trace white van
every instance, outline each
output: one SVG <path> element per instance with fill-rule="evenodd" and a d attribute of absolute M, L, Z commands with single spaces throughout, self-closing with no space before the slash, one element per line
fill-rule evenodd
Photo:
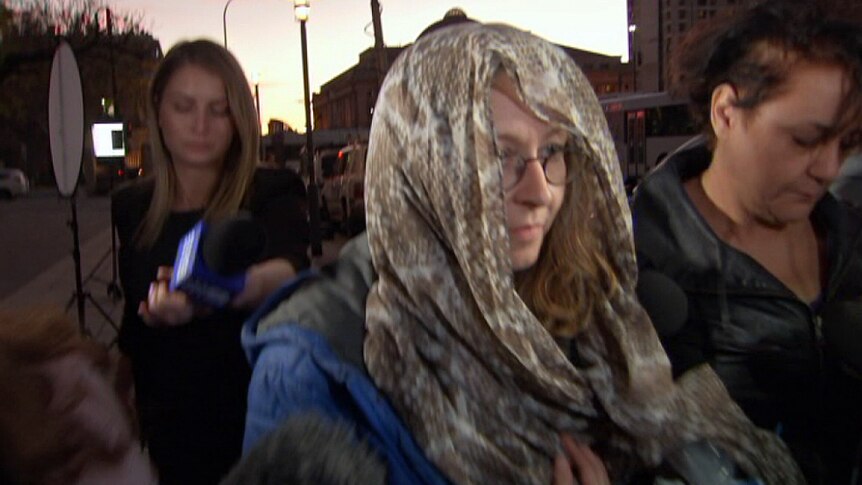
<path fill-rule="evenodd" d="M 326 170 L 322 170 L 323 180 L 321 190 L 321 218 L 342 227 L 350 236 L 364 230 L 365 221 L 364 202 L 364 189 L 365 159 L 367 151 L 367 145 L 363 143 L 356 143 L 344 147 L 338 151 L 337 161 L 329 164 Z"/>

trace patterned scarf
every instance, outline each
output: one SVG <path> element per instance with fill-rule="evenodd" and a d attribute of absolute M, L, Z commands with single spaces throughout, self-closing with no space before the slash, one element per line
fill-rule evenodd
<path fill-rule="evenodd" d="M 378 277 L 367 301 L 366 365 L 375 383 L 388 396 L 430 459 L 457 483 L 550 483 L 559 432 L 567 431 L 599 453 L 613 478 L 624 478 L 643 465 L 657 465 L 667 453 L 703 438 L 725 449 L 746 471 L 775 484 L 803 483 L 800 472 L 776 436 L 755 428 L 728 396 L 718 377 L 704 365 L 673 382 L 668 361 L 647 316 L 638 303 L 634 291 L 637 275 L 630 218 L 617 158 L 600 106 L 587 79 L 562 50 L 534 36 L 506 26 L 471 24 L 443 29 L 414 43 L 392 66 L 382 88 L 371 131 L 366 183 L 369 244 Z M 600 195 L 594 205 L 597 236 L 621 286 L 597 306 L 595 321 L 575 338 L 584 366 L 575 367 L 518 295 L 509 258 L 500 162 L 496 156 L 489 104 L 491 81 L 501 69 L 514 79 L 523 100 L 538 117 L 567 129 Z"/>

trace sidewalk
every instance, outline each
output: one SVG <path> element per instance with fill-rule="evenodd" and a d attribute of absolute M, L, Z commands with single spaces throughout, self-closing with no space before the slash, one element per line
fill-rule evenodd
<path fill-rule="evenodd" d="M 98 341 L 105 344 L 111 344 L 116 336 L 116 329 L 119 325 L 123 306 L 122 300 L 114 300 L 107 293 L 108 284 L 112 281 L 111 248 L 110 230 L 106 229 L 82 245 L 80 249 L 83 291 L 91 296 L 85 299 L 85 321 L 84 328 Z M 51 306 L 67 309 L 67 313 L 77 322 L 77 306 L 73 298 L 75 291 L 75 276 L 73 259 L 71 255 L 60 260 L 16 291 L 0 301 L 0 308 L 20 308 L 38 306 Z M 101 315 L 100 308 L 105 311 L 105 315 Z"/>
<path fill-rule="evenodd" d="M 81 246 L 81 266 L 83 291 L 90 296 L 85 299 L 84 328 L 96 340 L 107 345 L 113 344 L 121 321 L 123 305 L 123 299 L 115 300 L 108 295 L 108 284 L 112 281 L 111 248 L 111 237 L 110 230 L 106 229 Z M 73 258 L 69 256 L 59 261 L 13 293 L 0 301 L 0 308 L 20 308 L 36 306 L 53 306 L 66 309 L 68 314 L 77 322 L 77 306 L 73 298 L 75 291 L 75 283 Z M 337 236 L 333 239 L 323 241 L 323 256 L 314 259 L 313 266 L 319 267 L 335 259 L 346 240 L 343 236 Z"/>

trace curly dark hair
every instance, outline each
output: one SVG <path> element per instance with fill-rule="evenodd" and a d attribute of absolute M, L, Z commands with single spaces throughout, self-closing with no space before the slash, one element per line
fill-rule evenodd
<path fill-rule="evenodd" d="M 714 138 L 709 116 L 712 93 L 721 84 L 728 83 L 734 86 L 740 94 L 736 106 L 746 109 L 754 109 L 779 91 L 797 62 L 837 65 L 844 69 L 853 88 L 849 89 L 842 104 L 841 120 L 846 123 L 857 118 L 862 111 L 862 25 L 849 19 L 857 16 L 833 7 L 827 11 L 820 5 L 810 0 L 766 0 L 748 9 L 733 9 L 709 22 L 704 22 L 691 29 L 673 54 L 670 66 L 670 83 L 675 94 L 687 98 L 693 115 L 703 131 L 710 139 Z"/>

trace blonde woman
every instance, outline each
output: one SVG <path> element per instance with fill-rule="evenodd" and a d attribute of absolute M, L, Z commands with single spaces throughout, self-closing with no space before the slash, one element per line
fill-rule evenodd
<path fill-rule="evenodd" d="M 236 59 L 222 47 L 204 40 L 177 44 L 166 54 L 151 83 L 149 100 L 153 177 L 122 189 L 113 195 L 112 206 L 120 243 L 119 268 L 125 303 L 118 347 L 132 362 L 143 438 L 165 484 L 215 483 L 239 456 L 249 370 L 239 343 L 239 327 L 251 309 L 308 263 L 306 255 L 307 237 L 304 191 L 298 177 L 288 172 L 256 172 L 259 130 L 249 85 Z M 200 307 L 181 291 L 170 291 L 168 283 L 179 240 L 201 218 L 214 223 L 242 210 L 247 210 L 266 229 L 267 245 L 265 257 L 246 271 L 247 282 L 244 290 L 223 311 Z"/>
<path fill-rule="evenodd" d="M 371 445 L 386 464 L 389 483 L 572 483 L 620 483 L 690 443 L 704 439 L 726 450 L 747 472 L 771 483 L 801 483 L 796 467 L 775 435 L 754 429 L 728 397 L 715 375 L 705 366 L 674 383 L 667 360 L 634 291 L 636 271 L 627 203 L 612 143 L 600 107 L 587 79 L 564 52 L 546 41 L 508 26 L 465 24 L 441 29 L 415 42 L 390 69 L 379 96 L 370 138 L 366 185 L 368 240 L 354 240 L 331 273 L 284 288 L 286 299 L 261 310 L 243 329 L 243 341 L 254 363 L 245 444 L 248 449 L 281 421 L 309 411 L 354 427 L 357 438 Z"/>

